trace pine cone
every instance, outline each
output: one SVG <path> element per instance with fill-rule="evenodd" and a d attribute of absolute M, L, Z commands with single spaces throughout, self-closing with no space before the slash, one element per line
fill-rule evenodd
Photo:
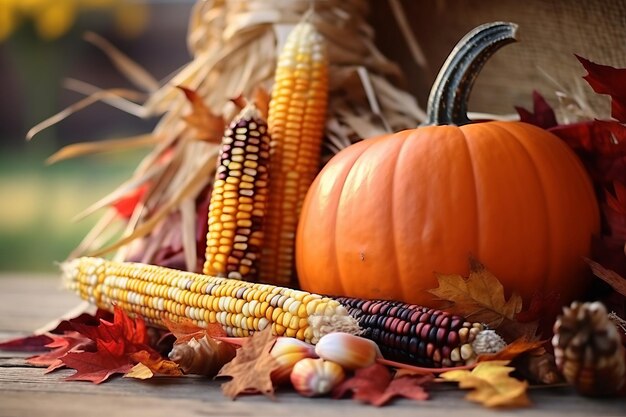
<path fill-rule="evenodd" d="M 566 380 L 574 386 L 579 393 L 590 396 L 608 396 L 616 393 L 626 381 L 626 375 L 625 352 L 616 326 L 609 318 L 605 307 L 601 302 L 585 303 L 573 302 L 570 307 L 565 307 L 562 315 L 558 317 L 554 325 L 554 335 L 552 341 L 554 347 L 556 363 Z"/>

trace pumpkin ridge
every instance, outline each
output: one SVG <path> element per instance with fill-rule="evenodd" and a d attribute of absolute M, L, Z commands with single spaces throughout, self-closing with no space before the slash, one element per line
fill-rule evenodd
<path fill-rule="evenodd" d="M 466 134 L 466 133 L 462 128 L 457 129 L 461 132 L 463 139 L 463 143 L 465 146 L 469 160 L 469 163 L 471 167 L 472 177 L 471 179 L 472 181 L 474 191 L 472 194 L 475 196 L 474 201 L 476 217 L 475 243 L 474 247 L 478 253 L 480 251 L 481 223 L 481 212 L 478 199 L 478 183 L 476 179 L 476 168 L 474 155 L 472 153 L 472 148 L 469 144 L 470 139 Z M 474 254 L 468 253 L 467 256 L 479 256 L 479 253 Z"/>
<path fill-rule="evenodd" d="M 395 217 L 395 207 L 394 202 L 396 198 L 396 179 L 398 171 L 399 161 L 401 157 L 404 153 L 404 149 L 414 136 L 416 136 L 415 132 L 412 132 L 408 135 L 403 135 L 402 139 L 403 141 L 396 153 L 391 184 L 392 184 L 391 197 L 391 208 L 390 213 L 391 217 L 390 221 L 393 226 L 392 231 L 392 238 L 394 253 L 397 253 L 398 244 L 397 243 L 397 235 L 395 231 L 396 220 Z M 393 256 L 397 278 L 396 280 L 399 284 L 402 295 L 407 293 L 403 277 L 401 274 L 400 264 L 397 256 Z"/>
<path fill-rule="evenodd" d="M 543 212 L 550 216 L 552 216 L 548 203 L 547 186 L 542 174 L 538 168 L 536 159 L 531 151 L 528 149 L 526 141 L 522 140 L 525 136 L 516 135 L 514 131 L 507 128 L 506 124 L 495 122 L 491 122 L 492 127 L 504 133 L 510 140 L 515 142 L 528 158 L 536 179 L 540 186 L 542 199 Z M 550 227 L 544 227 L 546 243 L 545 263 L 543 267 L 543 277 L 540 281 L 542 284 L 542 288 L 537 290 L 544 294 L 554 268 L 553 261 L 550 261 L 553 257 L 552 249 L 554 236 Z M 552 218 L 547 218 L 547 225 L 553 224 Z"/>
<path fill-rule="evenodd" d="M 363 148 L 358 156 L 354 158 L 351 165 L 347 171 L 347 174 L 341 184 L 341 188 L 338 193 L 340 197 L 337 201 L 337 206 L 333 207 L 332 213 L 334 213 L 333 232 L 335 236 L 332 241 L 333 248 L 332 252 L 334 257 L 335 265 L 337 273 L 337 283 L 341 290 L 340 295 L 346 294 L 346 289 L 344 285 L 339 258 L 337 251 L 338 247 L 337 242 L 337 236 L 338 230 L 337 223 L 339 216 L 337 215 L 338 211 L 338 208 L 341 204 L 344 188 L 352 170 L 367 151 L 371 148 L 372 144 L 368 144 L 367 146 L 360 146 Z M 377 140 L 373 138 L 369 140 Z"/>

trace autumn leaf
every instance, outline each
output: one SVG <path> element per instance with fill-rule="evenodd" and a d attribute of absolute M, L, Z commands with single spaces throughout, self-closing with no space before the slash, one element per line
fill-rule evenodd
<path fill-rule="evenodd" d="M 523 407 L 531 404 L 527 396 L 528 383 L 524 381 L 520 381 L 508 375 L 515 369 L 508 366 L 509 361 L 490 361 L 479 363 L 472 371 L 460 370 L 445 372 L 439 376 L 447 381 L 455 381 L 459 383 L 459 387 L 463 389 L 475 389 L 465 397 L 470 401 L 477 402 L 489 407 Z"/>
<path fill-rule="evenodd" d="M 520 117 L 520 121 L 532 124 L 540 127 L 546 129 L 556 126 L 557 122 L 554 110 L 552 108 L 542 95 L 537 91 L 533 91 L 532 95 L 533 99 L 533 113 L 521 107 L 515 107 Z"/>
<path fill-rule="evenodd" d="M 61 336 L 52 334 L 48 335 L 53 340 L 45 346 L 53 350 L 46 353 L 27 358 L 27 362 L 34 365 L 47 366 L 45 373 L 48 373 L 65 365 L 60 358 L 71 352 L 76 352 L 93 350 L 94 345 L 93 341 L 74 331 L 70 331 Z"/>
<path fill-rule="evenodd" d="M 34 352 L 47 350 L 46 346 L 53 341 L 52 337 L 45 334 L 33 335 L 11 339 L 0 343 L 0 350 L 24 352 Z"/>
<path fill-rule="evenodd" d="M 228 335 L 221 324 L 217 323 L 209 323 L 204 327 L 199 327 L 191 320 L 186 318 L 180 321 L 176 322 L 163 317 L 163 321 L 168 330 L 176 337 L 176 343 L 185 343 L 192 339 L 200 339 L 206 336 L 213 338 L 214 337 L 225 337 Z"/>
<path fill-rule="evenodd" d="M 583 77 L 586 80 L 596 93 L 603 94 L 607 94 L 611 96 L 611 107 L 612 109 L 611 116 L 622 123 L 626 121 L 626 69 L 597 64 L 580 56 L 576 55 L 576 57 L 583 66 L 589 73 Z"/>
<path fill-rule="evenodd" d="M 478 362 L 489 361 L 496 361 L 511 360 L 519 356 L 529 352 L 535 351 L 542 348 L 546 341 L 534 340 L 530 340 L 526 338 L 520 338 L 506 345 L 507 346 L 497 353 L 480 355 L 477 359 Z"/>
<path fill-rule="evenodd" d="M 269 110 L 270 95 L 267 90 L 260 86 L 255 88 L 253 95 L 253 101 L 255 105 L 261 114 L 264 119 L 267 119 Z"/>
<path fill-rule="evenodd" d="M 622 295 L 626 297 L 626 279 L 620 276 L 620 275 L 613 271 L 605 268 L 600 264 L 589 259 L 585 258 L 585 260 L 589 265 L 595 275 L 604 281 L 612 287 L 616 291 Z"/>
<path fill-rule="evenodd" d="M 438 274 L 439 287 L 428 291 L 441 299 L 453 302 L 451 309 L 454 313 L 462 315 L 474 321 L 484 323 L 492 328 L 498 328 L 506 319 L 515 320 L 516 314 L 522 310 L 522 298 L 514 293 L 507 302 L 504 295 L 504 288 L 497 278 L 475 259 L 470 258 L 470 276 L 466 279 L 460 275 L 448 275 Z"/>
<path fill-rule="evenodd" d="M 396 397 L 401 397 L 408 398 L 420 401 L 426 400 L 430 397 L 423 387 L 434 379 L 434 375 L 424 375 L 418 376 L 405 374 L 399 377 L 393 378 L 391 372 L 387 367 L 380 364 L 374 364 L 367 367 L 356 370 L 354 376 L 343 381 L 334 389 L 332 394 L 333 398 L 341 398 L 352 392 L 352 399 L 376 406 L 383 406 Z"/>
<path fill-rule="evenodd" d="M 130 371 L 135 364 L 125 352 L 125 344 L 118 342 L 108 342 L 101 340 L 96 340 L 96 352 L 70 352 L 61 357 L 61 361 L 67 366 L 78 371 L 65 379 L 69 381 L 74 380 L 89 381 L 98 384 L 104 382 L 111 376 L 115 374 L 124 374 Z"/>
<path fill-rule="evenodd" d="M 159 355 L 145 350 L 142 350 L 131 355 L 132 359 L 138 362 L 124 377 L 139 379 L 149 379 L 156 375 L 161 376 L 168 376 L 173 377 L 182 376 L 183 374 L 178 365 L 172 361 L 165 359 Z"/>
<path fill-rule="evenodd" d="M 183 117 L 187 124 L 197 132 L 197 139 L 217 143 L 221 143 L 225 127 L 224 117 L 216 115 L 209 109 L 200 95 L 193 90 L 182 86 L 177 87 L 182 90 L 191 105 L 192 109 L 191 113 Z"/>
<path fill-rule="evenodd" d="M 611 236 L 620 240 L 626 242 L 626 185 L 617 180 L 613 182 L 613 187 L 615 195 L 605 189 L 605 205 L 603 208 L 603 214 L 610 230 Z"/>
<path fill-rule="evenodd" d="M 231 376 L 231 380 L 222 385 L 222 391 L 228 397 L 233 399 L 242 394 L 253 394 L 260 393 L 274 399 L 274 387 L 271 378 L 271 374 L 281 366 L 273 357 L 270 352 L 275 342 L 276 338 L 269 327 L 262 331 L 254 333 L 244 345 L 238 349 L 235 358 L 221 369 L 217 376 Z"/>
<path fill-rule="evenodd" d="M 169 353 L 169 358 L 177 364 L 185 374 L 196 374 L 211 377 L 215 376 L 221 369 L 225 365 L 231 361 L 236 355 L 236 347 L 227 342 L 218 340 L 206 335 L 198 339 L 193 338 L 183 343 L 176 343 Z"/>
<path fill-rule="evenodd" d="M 114 374 L 124 374 L 130 371 L 138 362 L 132 355 L 144 350 L 157 357 L 158 353 L 148 345 L 149 339 L 144 320 L 140 317 L 132 320 L 122 309 L 115 307 L 113 323 L 100 318 L 99 326 L 91 326 L 79 323 L 73 325 L 74 329 L 95 343 L 95 350 L 87 352 L 70 352 L 59 358 L 65 365 L 78 371 L 69 377 L 65 380 L 84 380 L 98 384 L 105 381 Z"/>

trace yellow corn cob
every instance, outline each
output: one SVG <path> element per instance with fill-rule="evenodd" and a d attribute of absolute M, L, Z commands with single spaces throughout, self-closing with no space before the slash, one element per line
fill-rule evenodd
<path fill-rule="evenodd" d="M 233 120 L 224 133 L 209 209 L 206 256 L 203 270 L 204 274 L 240 279 L 244 278 L 256 280 L 258 273 L 257 263 L 260 254 L 263 237 L 262 223 L 266 207 L 268 180 L 268 165 L 270 141 L 267 131 L 267 124 L 253 103 L 246 106 Z"/>
<path fill-rule="evenodd" d="M 328 90 L 328 66 L 324 39 L 309 22 L 298 23 L 289 35 L 278 59 L 271 101 L 269 106 L 268 123 L 271 140 L 271 153 L 269 206 L 264 225 L 265 237 L 260 264 L 260 277 L 262 281 L 284 285 L 292 284 L 294 253 L 294 242 L 298 218 L 303 200 L 310 185 L 319 171 L 321 146 L 324 129 Z"/>
<path fill-rule="evenodd" d="M 292 337 L 314 344 L 325 334 L 335 331 L 358 332 L 359 327 L 356 321 L 338 301 L 302 291 L 262 284 L 179 271 L 152 265 L 110 261 L 100 258 L 83 257 L 61 264 L 65 286 L 99 307 L 110 310 L 116 305 L 133 315 L 140 315 L 153 325 L 162 326 L 164 317 L 175 322 L 187 317 L 201 327 L 209 323 L 220 323 L 229 335 L 242 337 L 270 326 L 276 335 Z"/>

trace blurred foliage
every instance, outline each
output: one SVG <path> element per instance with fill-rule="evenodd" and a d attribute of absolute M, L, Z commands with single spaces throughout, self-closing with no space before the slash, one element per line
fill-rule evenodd
<path fill-rule="evenodd" d="M 80 99 L 81 95 L 63 88 L 63 78 L 75 78 L 106 88 L 121 86 L 131 87 L 101 52 L 81 39 L 85 31 L 96 32 L 113 43 L 159 78 L 170 73 L 188 60 L 185 41 L 188 15 L 194 1 L 154 2 L 138 0 L 0 0 L 0 78 L 4 91 L 0 98 L 0 271 L 25 271 L 56 272 L 56 262 L 63 261 L 85 236 L 101 215 L 102 211 L 77 222 L 72 221 L 75 216 L 106 195 L 130 176 L 145 152 L 112 153 L 66 161 L 50 166 L 45 165 L 45 159 L 64 145 L 85 141 L 125 137 L 151 131 L 157 120 L 141 120 L 103 104 L 91 106 L 53 127 L 45 130 L 29 143 L 24 140 L 26 132 L 34 125 Z"/>
<path fill-rule="evenodd" d="M 67 33 L 76 20 L 78 15 L 82 13 L 95 12 L 102 14 L 106 12 L 112 14 L 116 30 L 123 36 L 133 37 L 142 33 L 147 23 L 148 8 L 144 1 L 130 0 L 0 0 L 0 41 L 6 39 L 25 21 L 32 21 L 37 33 L 42 39 L 49 40 L 57 39 Z"/>
<path fill-rule="evenodd" d="M 139 152 L 119 154 L 106 154 L 66 161 L 50 166 L 44 164 L 46 155 L 24 154 L 20 156 L 4 154 L 0 155 L 0 240 L 0 271 L 56 271 L 55 263 L 63 261 L 78 244 L 98 219 L 102 211 L 77 222 L 72 220 L 75 216 L 108 193 L 130 176 L 142 156 Z"/>

